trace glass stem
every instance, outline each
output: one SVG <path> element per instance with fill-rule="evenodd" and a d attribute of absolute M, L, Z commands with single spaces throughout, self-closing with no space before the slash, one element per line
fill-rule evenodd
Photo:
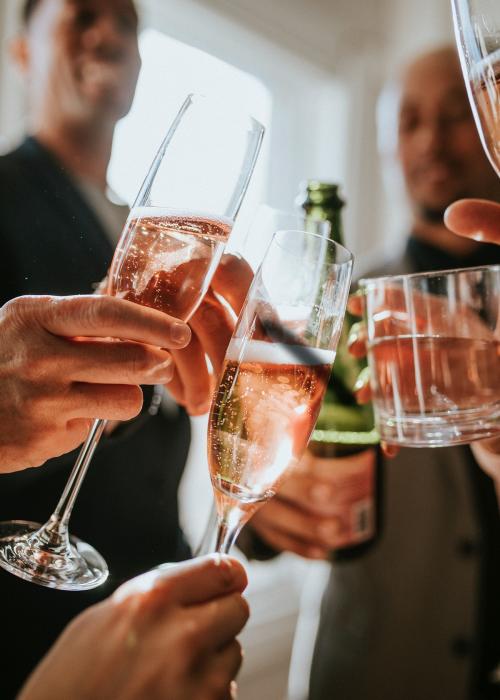
<path fill-rule="evenodd" d="M 197 547 L 193 551 L 193 556 L 197 557 L 209 554 L 215 552 L 215 545 L 214 545 L 218 523 L 218 519 L 216 507 L 214 501 L 212 503 L 206 526 L 202 537 Z"/>
<path fill-rule="evenodd" d="M 47 543 L 54 546 L 66 544 L 68 540 L 68 524 L 74 504 L 94 453 L 107 421 L 102 419 L 97 419 L 93 423 L 79 454 L 61 497 L 53 513 L 47 523 L 38 531 L 38 535 L 47 540 Z"/>
<path fill-rule="evenodd" d="M 243 527 L 252 515 L 252 511 L 236 505 L 225 508 L 223 513 L 218 518 L 218 524 L 215 551 L 221 554 L 229 554 L 231 548 Z"/>

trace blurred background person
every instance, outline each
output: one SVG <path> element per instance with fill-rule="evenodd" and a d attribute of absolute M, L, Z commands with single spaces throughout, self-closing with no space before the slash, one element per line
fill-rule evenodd
<path fill-rule="evenodd" d="M 382 531 L 371 549 L 355 558 L 332 564 L 330 579 L 324 598 L 311 671 L 310 700 L 378 698 L 383 699 L 498 698 L 498 665 L 500 661 L 500 607 L 497 593 L 500 582 L 500 519 L 493 481 L 477 466 L 469 446 L 438 449 L 402 449 L 394 459 L 383 459 Z M 418 56 L 402 73 L 399 89 L 398 156 L 412 210 L 413 220 L 404 256 L 365 276 L 375 276 L 500 263 L 500 248 L 457 236 L 447 229 L 442 218 L 448 205 L 462 197 L 482 197 L 500 202 L 500 183 L 482 149 L 471 112 L 455 47 L 446 47 Z M 271 546 L 307 555 L 328 557 L 331 549 L 344 540 L 335 499 L 335 470 L 342 470 L 343 459 L 320 459 L 308 456 L 307 466 L 285 484 L 278 496 L 255 515 L 250 526 Z M 374 459 L 370 450 L 344 459 L 350 463 Z"/>

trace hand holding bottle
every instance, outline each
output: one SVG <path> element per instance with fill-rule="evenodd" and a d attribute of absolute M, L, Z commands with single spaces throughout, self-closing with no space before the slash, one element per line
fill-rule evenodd
<path fill-rule="evenodd" d="M 308 451 L 300 464 L 286 480 L 276 496 L 253 517 L 250 526 L 267 544 L 279 551 L 290 551 L 310 559 L 329 559 L 333 550 L 354 546 L 372 537 L 374 533 L 374 509 L 373 499 L 376 456 L 376 448 L 370 448 L 361 452 L 338 458 L 320 458 Z"/>

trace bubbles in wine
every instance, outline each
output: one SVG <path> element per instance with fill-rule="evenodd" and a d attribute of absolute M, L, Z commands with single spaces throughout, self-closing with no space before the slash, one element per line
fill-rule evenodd
<path fill-rule="evenodd" d="M 206 292 L 219 261 L 232 227 L 232 221 L 200 213 L 180 212 L 143 207 L 132 211 L 125 231 L 117 248 L 112 265 L 110 288 L 111 293 L 143 305 L 155 308 L 186 321 L 197 307 Z"/>
<path fill-rule="evenodd" d="M 484 143 L 488 154 L 499 176 L 500 176 L 500 48 L 472 67 L 471 87 L 478 113 L 480 131 L 484 139 Z"/>
<path fill-rule="evenodd" d="M 272 496 L 285 473 L 296 463 L 304 451 L 317 418 L 334 357 L 334 352 L 316 348 L 307 348 L 309 353 L 305 362 L 304 346 L 273 343 L 256 340 L 243 341 L 235 339 L 229 347 L 220 383 L 211 411 L 209 425 L 209 458 L 212 481 L 216 489 L 245 503 L 265 500 Z"/>

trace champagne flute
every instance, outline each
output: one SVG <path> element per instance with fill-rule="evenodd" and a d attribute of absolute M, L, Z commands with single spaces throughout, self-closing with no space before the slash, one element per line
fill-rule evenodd
<path fill-rule="evenodd" d="M 452 0 L 452 5 L 456 40 L 469 98 L 483 146 L 495 170 L 500 178 L 500 3 L 496 0 Z"/>
<path fill-rule="evenodd" d="M 227 352 L 218 388 L 214 396 L 209 418 L 208 439 L 208 458 L 217 511 L 216 552 L 227 553 L 243 526 L 260 507 L 275 494 L 285 476 L 300 461 L 316 421 L 329 377 L 343 320 L 352 270 L 352 256 L 345 248 L 320 235 L 303 231 L 278 231 L 274 237 L 250 289 Z"/>
<path fill-rule="evenodd" d="M 259 122 L 202 96 L 189 95 L 171 125 L 153 161 L 131 211 L 114 255 L 109 280 L 108 293 L 163 311 L 184 321 L 189 320 L 204 296 L 219 262 L 251 177 L 265 130 Z M 108 568 L 104 559 L 92 546 L 69 534 L 68 524 L 74 503 L 100 437 L 106 424 L 106 420 L 96 419 L 92 426 L 54 512 L 45 525 L 20 520 L 0 523 L 0 566 L 23 579 L 48 587 L 76 591 L 90 589 L 102 584 L 108 576 Z"/>
<path fill-rule="evenodd" d="M 318 220 L 306 217 L 302 210 L 290 211 L 277 209 L 267 204 L 260 204 L 257 209 L 250 225 L 239 245 L 238 250 L 255 273 L 262 260 L 276 231 L 283 230 L 302 230 L 317 234 L 327 238 L 330 236 L 331 226 L 327 220 Z M 194 556 L 199 556 L 213 551 L 214 547 L 213 539 L 217 524 L 217 515 L 215 502 L 212 502 L 202 536 L 194 550 Z M 234 237 L 230 244 L 234 246 Z"/>

